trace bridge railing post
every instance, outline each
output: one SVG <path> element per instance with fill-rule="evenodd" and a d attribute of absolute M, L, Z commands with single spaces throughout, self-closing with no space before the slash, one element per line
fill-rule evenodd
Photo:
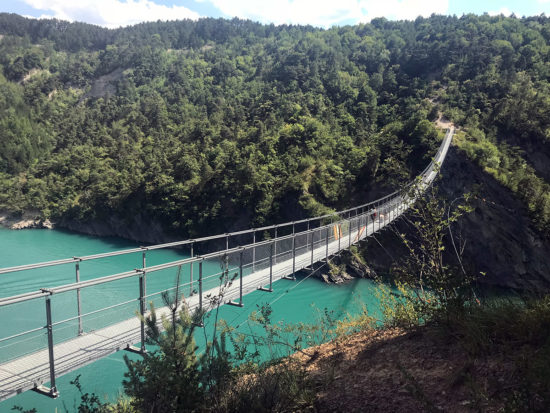
<path fill-rule="evenodd" d="M 145 273 L 146 265 L 146 251 L 148 250 L 144 250 L 142 254 L 142 258 L 143 278 L 143 296 L 145 297 L 147 294 L 147 288 L 146 271 Z M 147 304 L 144 300 L 144 310 L 145 312 L 147 308 Z"/>
<path fill-rule="evenodd" d="M 190 289 L 189 296 L 193 295 L 193 262 L 191 262 L 190 265 Z M 194 245 L 193 241 L 190 245 L 190 258 L 193 258 L 194 256 Z"/>
<path fill-rule="evenodd" d="M 295 274 L 295 270 L 296 246 L 296 236 L 295 233 L 292 239 L 292 279 L 294 280 L 296 279 Z"/>
<path fill-rule="evenodd" d="M 239 266 L 239 271 L 240 285 L 239 302 L 239 306 L 243 307 L 244 306 L 243 299 L 243 254 L 243 250 L 240 251 Z"/>
<path fill-rule="evenodd" d="M 311 270 L 313 270 L 314 260 L 314 247 L 315 247 L 314 243 L 315 231 L 311 231 Z"/>
<path fill-rule="evenodd" d="M 382 205 L 381 202 L 378 202 L 377 212 L 378 230 L 382 229 L 381 228 L 382 215 L 382 211 L 381 209 Z"/>
<path fill-rule="evenodd" d="M 46 296 L 45 303 L 46 301 L 46 312 L 47 330 L 48 348 L 49 362 L 50 384 L 49 395 L 52 397 L 57 397 L 58 393 L 56 386 L 54 350 L 53 335 L 52 317 L 51 308 L 51 301 L 50 296 Z"/>
<path fill-rule="evenodd" d="M 256 232 L 257 231 L 253 230 L 253 239 L 252 258 L 252 269 L 253 273 L 255 270 L 256 252 L 256 246 L 255 248 L 256 240 Z"/>
<path fill-rule="evenodd" d="M 81 290 L 79 287 L 76 291 L 77 295 L 77 303 L 78 325 L 78 335 L 82 335 L 83 333 L 83 329 L 81 313 Z M 75 264 L 76 278 L 76 282 L 79 283 L 80 281 L 80 260 L 78 260 Z"/>
<path fill-rule="evenodd" d="M 360 234 L 361 221 L 361 217 L 359 214 L 357 217 L 357 243 L 359 243 L 360 239 L 359 240 Z"/>
<path fill-rule="evenodd" d="M 234 305 L 236 306 L 243 307 L 244 306 L 243 301 L 243 257 L 244 249 L 243 247 L 240 251 L 239 262 L 239 300 L 238 302 L 232 301 L 229 302 L 230 305 Z"/>
<path fill-rule="evenodd" d="M 329 233 L 329 228 L 327 225 L 326 230 L 326 261 L 328 264 L 329 248 L 329 239 L 330 231 Z"/>
<path fill-rule="evenodd" d="M 145 269 L 141 275 L 140 273 L 139 280 L 139 292 L 140 296 L 139 298 L 140 316 L 141 314 L 140 321 L 140 326 L 141 344 L 140 348 L 141 352 L 146 352 L 145 345 L 145 338 L 146 340 L 145 331 L 145 323 L 144 319 L 145 315 L 145 281 L 144 283 Z"/>
<path fill-rule="evenodd" d="M 270 246 L 270 261 L 269 259 L 270 267 L 270 274 L 269 272 L 270 280 L 270 285 L 269 290 L 272 291 L 273 291 L 272 285 L 273 281 L 273 257 L 274 247 L 274 243 L 271 243 Z"/>
<path fill-rule="evenodd" d="M 275 241 L 274 250 L 274 262 L 276 265 L 277 259 L 277 244 L 276 240 L 278 236 L 278 228 L 276 225 L 274 228 L 274 237 Z"/>
<path fill-rule="evenodd" d="M 337 226 L 338 244 L 338 253 L 340 253 L 341 249 L 341 239 L 342 235 L 341 226 L 341 221 L 339 221 L 337 222 Z"/>
<path fill-rule="evenodd" d="M 203 269 L 203 263 L 202 259 L 199 263 L 199 309 L 201 313 L 201 318 L 202 320 L 203 301 L 202 303 L 203 298 L 202 289 Z"/>
<path fill-rule="evenodd" d="M 350 212 L 348 219 L 348 239 L 349 237 L 348 244 L 348 248 L 351 247 L 351 239 L 352 225 L 351 214 Z"/>

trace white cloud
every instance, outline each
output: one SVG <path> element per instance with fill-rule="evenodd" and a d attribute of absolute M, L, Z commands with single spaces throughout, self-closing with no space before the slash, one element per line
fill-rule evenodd
<path fill-rule="evenodd" d="M 448 12 L 449 4 L 448 0 L 387 0 L 383 1 L 371 0 L 362 0 L 363 7 L 366 11 L 366 16 L 368 20 L 377 17 L 385 17 L 400 20 L 411 20 L 415 19 L 419 16 L 428 17 L 432 14 L 445 14 Z"/>
<path fill-rule="evenodd" d="M 309 24 L 325 27 L 337 22 L 356 17 L 361 14 L 358 0 L 280 0 L 276 1 L 242 0 L 210 0 L 210 2 L 223 13 L 228 16 L 252 19 L 267 23 L 284 24 L 282 23 L 295 24 Z"/>
<path fill-rule="evenodd" d="M 505 16 L 509 16 L 513 13 L 506 7 L 502 7 L 499 11 L 490 11 L 487 13 L 491 16 L 497 16 L 501 15 Z"/>
<path fill-rule="evenodd" d="M 205 0 L 211 3 L 226 15 L 278 24 L 286 23 L 293 24 L 310 24 L 316 26 L 328 27 L 341 22 L 348 22 L 369 21 L 373 18 L 384 16 L 393 19 L 414 19 L 419 16 L 428 16 L 433 13 L 444 14 L 448 11 L 448 0 L 273 0 L 269 1 L 249 0 Z"/>
<path fill-rule="evenodd" d="M 160 5 L 148 0 L 23 0 L 31 7 L 48 12 L 40 17 L 53 17 L 64 20 L 75 21 L 81 21 L 112 28 L 130 25 L 145 21 L 188 19 L 196 20 L 200 17 L 197 13 L 182 6 L 170 6 Z"/>

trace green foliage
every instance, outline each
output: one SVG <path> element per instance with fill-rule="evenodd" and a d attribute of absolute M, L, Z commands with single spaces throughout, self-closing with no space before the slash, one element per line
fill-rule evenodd
<path fill-rule="evenodd" d="M 396 185 L 423 167 L 422 159 L 438 142 L 428 119 L 434 108 L 424 99 L 430 91 L 429 81 L 411 75 L 406 60 L 413 45 L 407 41 L 410 27 L 365 25 L 325 31 L 309 27 L 265 26 L 247 21 L 203 19 L 197 22 L 157 22 L 109 31 L 89 25 L 48 20 L 33 21 L 13 15 L 0 14 L 0 64 L 6 77 L 0 76 L 0 108 L 4 137 L 0 136 L 0 207 L 12 212 L 33 209 L 54 220 L 98 221 L 114 216 L 131 222 L 134 216 L 163 223 L 166 229 L 183 236 L 229 229 L 237 216 L 255 225 L 301 216 L 324 214 L 349 205 L 370 190 L 375 182 L 380 191 Z M 387 123 L 395 126 L 381 131 Z"/>
<path fill-rule="evenodd" d="M 302 215 L 318 215 L 347 205 L 373 185 L 395 186 L 423 167 L 440 138 L 430 123 L 438 111 L 424 98 L 439 95 L 444 107 L 454 119 L 487 132 L 494 121 L 506 133 L 546 139 L 547 75 L 546 17 L 524 19 L 466 16 L 458 18 L 437 16 L 412 22 L 385 22 L 322 31 L 308 27 L 266 26 L 251 22 L 204 19 L 198 22 L 149 23 L 111 31 L 84 24 L 46 20 L 34 21 L 3 13 L 0 17 L 2 67 L 7 78 L 1 78 L 3 122 L 0 159 L 2 207 L 15 212 L 32 208 L 53 219 L 100 220 L 113 214 L 126 219 L 138 213 L 184 235 L 224 228 L 237 213 L 256 224 Z M 471 153 L 489 168 L 497 168 L 502 160 L 486 142 Z"/>
<path fill-rule="evenodd" d="M 34 408 L 25 410 L 23 407 L 19 406 L 13 406 L 11 410 L 14 411 L 16 411 L 24 413 L 37 413 L 37 410 Z"/>
<path fill-rule="evenodd" d="M 523 344 L 528 344 L 538 348 L 546 345 L 550 334 L 550 295 L 537 299 L 531 297 L 525 300 L 508 298 L 486 300 L 480 305 L 469 306 L 463 318 L 456 321 L 454 328 L 456 336 L 461 338 L 465 344 L 465 348 L 473 355 L 480 355 L 487 354 L 492 351 L 503 349 L 507 352 L 514 353 Z"/>
<path fill-rule="evenodd" d="M 81 385 L 79 380 L 81 375 L 77 375 L 75 379 L 70 382 L 70 384 L 74 385 L 77 389 L 80 394 L 81 398 L 79 406 L 77 408 L 77 413 L 106 413 L 111 411 L 108 403 L 102 403 L 98 396 L 95 394 L 84 393 Z"/>
<path fill-rule="evenodd" d="M 407 233 L 396 231 L 407 250 L 408 254 L 393 266 L 392 271 L 398 282 L 405 300 L 410 303 L 411 308 L 399 305 L 409 316 L 411 323 L 415 323 L 410 315 L 419 314 L 424 321 L 438 319 L 441 315 L 447 321 L 461 313 L 466 305 L 472 298 L 471 285 L 475 278 L 466 272 L 462 264 L 460 254 L 450 229 L 464 214 L 472 211 L 472 207 L 468 205 L 469 194 L 455 200 L 450 204 L 436 193 L 433 185 L 423 194 L 424 184 L 420 180 L 410 188 L 408 196 L 416 201 L 404 219 L 407 224 Z M 447 245 L 446 238 L 450 235 L 451 244 L 456 252 L 458 265 L 450 265 L 444 258 L 444 251 Z M 457 203 L 460 199 L 463 203 Z"/>
<path fill-rule="evenodd" d="M 348 313 L 340 320 L 336 320 L 336 325 L 334 332 L 336 338 L 341 338 L 351 334 L 373 330 L 376 328 L 379 322 L 371 315 L 370 315 L 367 307 L 364 303 L 360 313 L 354 315 Z"/>
<path fill-rule="evenodd" d="M 260 412 L 282 412 L 299 411 L 311 409 L 316 396 L 315 387 L 311 377 L 301 363 L 292 360 L 288 360 L 281 363 L 266 367 L 260 368 L 234 382 L 229 391 L 225 393 L 222 402 L 215 411 L 224 412 L 230 411 L 235 412 L 249 411 Z"/>
<path fill-rule="evenodd" d="M 181 412 L 196 411 L 202 402 L 204 391 L 200 384 L 199 360 L 196 355 L 197 348 L 194 341 L 193 335 L 196 325 L 186 311 L 182 310 L 170 320 L 164 317 L 160 320 L 166 333 L 162 334 L 157 321 L 155 309 L 151 305 L 151 314 L 145 320 L 147 327 L 147 342 L 155 347 L 144 354 L 142 359 L 133 361 L 125 356 L 125 361 L 128 368 L 123 383 L 126 394 L 131 398 L 133 406 L 140 411 L 159 412 L 176 411 Z"/>
<path fill-rule="evenodd" d="M 517 297 L 511 298 L 488 299 L 467 307 L 461 317 L 454 319 L 444 332 L 457 340 L 473 359 L 497 355 L 500 359 L 507 360 L 512 363 L 513 372 L 506 389 L 504 412 L 546 412 L 550 403 L 550 348 L 548 339 L 550 335 L 550 295 L 539 298 L 530 297 L 524 300 Z"/>
<path fill-rule="evenodd" d="M 425 323 L 437 308 L 438 304 L 432 294 L 428 291 L 424 291 L 422 299 L 419 299 L 414 289 L 402 282 L 396 281 L 395 286 L 397 291 L 395 291 L 389 286 L 383 283 L 379 283 L 375 294 L 380 303 L 380 306 L 383 317 L 383 324 L 386 326 L 394 326 L 406 328 L 413 328 Z"/>

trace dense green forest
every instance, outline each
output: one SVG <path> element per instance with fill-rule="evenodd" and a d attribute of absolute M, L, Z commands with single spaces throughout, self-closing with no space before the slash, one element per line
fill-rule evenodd
<path fill-rule="evenodd" d="M 109 215 L 129 220 L 136 216 L 162 223 L 169 232 L 191 236 L 322 213 L 363 201 L 399 185 L 425 166 L 441 138 L 433 123 L 440 109 L 467 132 L 458 142 L 468 155 L 525 201 L 540 232 L 550 235 L 550 174 L 528 152 L 550 156 L 550 19 L 546 17 L 514 18 L 467 15 L 459 18 L 440 16 L 397 22 L 377 18 L 370 23 L 324 30 L 306 26 L 265 25 L 243 20 L 204 19 L 193 21 L 146 23 L 113 31 L 82 23 L 27 19 L 13 14 L 0 14 L 0 209 L 17 214 L 27 210 L 57 221 L 100 221 Z"/>

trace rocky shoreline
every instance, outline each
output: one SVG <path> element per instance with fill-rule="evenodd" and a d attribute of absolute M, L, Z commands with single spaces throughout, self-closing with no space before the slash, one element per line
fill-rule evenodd
<path fill-rule="evenodd" d="M 55 223 L 48 219 L 43 219 L 39 214 L 32 212 L 26 212 L 19 216 L 15 216 L 12 214 L 2 211 L 4 212 L 0 212 L 0 225 L 9 229 L 17 230 L 34 228 L 45 229 L 52 229 L 55 227 Z"/>
<path fill-rule="evenodd" d="M 356 278 L 367 278 L 374 279 L 377 275 L 375 271 L 366 263 L 362 260 L 358 254 L 348 251 L 342 251 L 340 255 L 335 257 L 330 263 L 328 267 L 323 267 L 316 276 L 326 283 L 341 284 Z"/>

